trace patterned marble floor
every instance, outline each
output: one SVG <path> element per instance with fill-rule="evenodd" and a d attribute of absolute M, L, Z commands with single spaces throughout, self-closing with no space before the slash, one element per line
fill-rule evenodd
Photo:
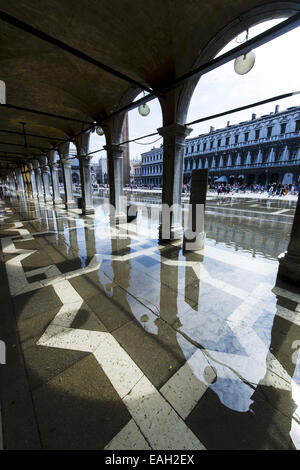
<path fill-rule="evenodd" d="M 69 211 L 22 198 L 1 201 L 0 233 L 2 248 L 0 339 L 4 340 L 7 348 L 7 364 L 1 366 L 1 404 L 4 448 L 81 449 L 190 449 L 300 449 L 300 363 L 298 356 L 300 341 L 300 294 L 284 286 L 274 287 L 278 265 L 275 257 L 286 248 L 290 226 L 285 220 L 269 220 L 243 215 L 214 212 L 217 202 L 210 204 L 206 219 L 207 242 L 204 251 L 185 253 L 180 241 L 161 245 L 157 240 L 158 222 L 145 220 L 141 214 L 133 223 L 112 227 L 101 200 L 93 215 L 82 217 L 77 210 Z M 257 204 L 254 211 L 266 213 L 266 203 L 250 200 L 247 206 Z M 272 205 L 271 213 L 283 210 Z M 242 205 L 246 211 L 247 200 Z"/>

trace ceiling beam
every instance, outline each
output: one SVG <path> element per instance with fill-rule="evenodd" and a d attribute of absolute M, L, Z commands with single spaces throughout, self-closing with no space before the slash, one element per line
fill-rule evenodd
<path fill-rule="evenodd" d="M 6 103 L 7 104 L 0 104 L 1 107 L 5 107 L 11 109 L 27 112 L 54 118 L 59 119 L 76 122 L 83 124 L 88 124 L 92 125 L 94 123 L 90 121 L 86 121 L 78 119 L 68 117 L 51 113 L 33 109 L 14 105 Z"/>
<path fill-rule="evenodd" d="M 19 144 L 8 142 L 1 142 L 0 140 L 0 145 L 4 145 L 13 146 L 23 147 L 24 149 L 24 144 Z M 47 149 L 37 146 L 35 146 L 29 145 L 25 147 L 27 148 L 31 148 L 36 149 L 43 151 L 48 151 L 53 149 L 51 148 L 45 148 Z"/>
<path fill-rule="evenodd" d="M 48 141 L 52 140 L 56 142 L 57 141 L 66 142 L 69 140 L 56 137 L 46 136 L 35 134 L 33 134 L 26 132 L 26 136 L 35 137 L 42 139 L 47 139 Z M 0 133 L 3 133 L 12 134 L 24 136 L 25 135 L 21 132 L 14 131 L 2 129 L 0 129 Z"/>

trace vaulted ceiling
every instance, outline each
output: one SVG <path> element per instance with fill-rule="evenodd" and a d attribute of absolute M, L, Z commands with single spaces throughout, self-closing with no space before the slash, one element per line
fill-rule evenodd
<path fill-rule="evenodd" d="M 175 78 L 191 70 L 196 59 L 216 35 L 252 9 L 265 5 L 267 0 L 166 0 L 90 0 L 84 2 L 77 0 L 18 0 L 11 2 L 0 0 L 0 10 L 5 13 L 106 65 L 145 87 L 159 90 L 171 83 Z M 3 20 L 0 15 L 0 79 L 6 81 L 7 103 L 17 107 L 28 108 L 74 119 L 68 120 L 4 106 L 0 106 L 0 166 L 4 167 L 9 160 L 18 163 L 24 158 L 24 141 L 20 122 L 26 122 L 26 133 L 36 135 L 27 137 L 31 155 L 37 155 L 82 130 L 85 122 L 101 119 L 118 109 L 122 98 L 134 85 L 122 78 L 114 75 L 46 41 Z M 286 2 L 276 2 L 279 7 Z M 290 6 L 300 2 L 289 2 Z"/>

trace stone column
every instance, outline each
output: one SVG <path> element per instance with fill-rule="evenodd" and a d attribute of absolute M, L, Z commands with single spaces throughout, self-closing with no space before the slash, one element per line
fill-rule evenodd
<path fill-rule="evenodd" d="M 78 155 L 80 171 L 81 186 L 82 200 L 82 213 L 85 215 L 94 213 L 93 202 L 93 196 L 91 176 L 91 172 L 90 161 L 92 157 L 88 155 L 89 151 L 90 132 L 82 134 L 76 139 L 76 146 Z"/>
<path fill-rule="evenodd" d="M 180 239 L 182 234 L 181 215 L 181 210 L 178 209 L 181 205 L 181 197 L 183 181 L 183 165 L 184 157 L 185 139 L 190 133 L 192 129 L 176 123 L 158 129 L 158 133 L 163 136 L 163 171 L 162 208 L 162 223 L 159 229 L 160 238 L 165 239 Z M 174 211 L 170 210 L 173 205 Z"/>
<path fill-rule="evenodd" d="M 30 163 L 28 163 L 28 170 L 30 178 L 31 185 L 32 191 L 32 196 L 33 198 L 37 198 L 38 196 L 37 186 L 35 174 L 33 167 L 33 165 L 30 161 Z"/>
<path fill-rule="evenodd" d="M 104 147 L 107 152 L 108 174 L 109 183 L 110 191 L 110 203 L 115 209 L 115 223 L 121 223 L 126 221 L 126 208 L 124 207 L 123 188 L 123 146 L 116 144 L 109 144 Z"/>
<path fill-rule="evenodd" d="M 53 192 L 52 196 L 53 198 L 53 202 L 55 205 L 60 204 L 62 203 L 62 199 L 60 195 L 59 181 L 58 172 L 59 166 L 57 162 L 56 155 L 56 150 L 50 150 L 47 155 L 50 172 Z"/>
<path fill-rule="evenodd" d="M 11 195 L 16 192 L 16 188 L 15 179 L 13 173 L 10 173 L 8 177 L 9 181 L 9 188 Z"/>
<path fill-rule="evenodd" d="M 39 200 L 41 201 L 44 196 L 43 188 L 42 183 L 41 169 L 39 165 L 39 161 L 37 160 L 33 160 L 33 165 L 35 176 L 36 185 L 37 189 L 37 195 Z"/>
<path fill-rule="evenodd" d="M 277 278 L 277 282 L 282 280 L 295 285 L 299 287 L 300 283 L 300 196 L 298 196 L 298 200 L 297 204 L 292 228 L 290 236 L 290 240 L 287 251 L 279 255 L 279 266 Z"/>
<path fill-rule="evenodd" d="M 39 158 L 41 169 L 42 175 L 42 179 L 44 190 L 44 196 L 45 202 L 53 201 L 50 193 L 49 176 L 49 169 L 47 160 L 46 156 L 42 156 Z"/>
<path fill-rule="evenodd" d="M 59 152 L 61 160 L 64 186 L 65 198 L 64 202 L 65 204 L 65 208 L 68 209 L 76 207 L 76 204 L 74 200 L 72 185 L 72 176 L 71 169 L 72 159 L 69 158 L 69 143 L 63 143 L 59 148 Z"/>
<path fill-rule="evenodd" d="M 17 192 L 20 193 L 24 194 L 25 192 L 24 182 L 21 168 L 18 168 L 14 171 L 16 171 L 17 187 Z"/>

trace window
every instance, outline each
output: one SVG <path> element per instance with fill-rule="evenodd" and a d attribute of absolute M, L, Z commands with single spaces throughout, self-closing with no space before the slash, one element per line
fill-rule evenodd
<path fill-rule="evenodd" d="M 247 132 L 244 134 L 245 140 L 245 142 L 247 142 L 249 137 L 249 132 Z"/>
<path fill-rule="evenodd" d="M 267 128 L 267 137 L 271 137 L 272 133 L 272 126 L 271 126 Z"/>
<path fill-rule="evenodd" d="M 207 150 L 206 149 L 206 142 L 204 142 L 203 147 L 203 151 Z"/>
<path fill-rule="evenodd" d="M 201 151 L 200 150 L 200 144 L 198 144 L 197 147 L 197 152 Z"/>
<path fill-rule="evenodd" d="M 220 147 L 221 145 L 221 139 L 218 139 L 217 143 L 217 147 Z"/>
<path fill-rule="evenodd" d="M 282 123 L 280 127 L 280 134 L 284 134 L 286 131 L 286 123 Z"/>
<path fill-rule="evenodd" d="M 255 138 L 256 140 L 259 139 L 260 134 L 260 130 L 259 129 L 255 131 Z"/>
<path fill-rule="evenodd" d="M 297 120 L 296 123 L 296 129 L 294 130 L 299 131 L 300 131 L 300 120 Z"/>
<path fill-rule="evenodd" d="M 226 145 L 229 145 L 229 137 L 226 137 L 226 142 L 225 140 Z"/>
<path fill-rule="evenodd" d="M 235 135 L 235 144 L 239 143 L 238 142 L 239 136 L 237 135 Z"/>

